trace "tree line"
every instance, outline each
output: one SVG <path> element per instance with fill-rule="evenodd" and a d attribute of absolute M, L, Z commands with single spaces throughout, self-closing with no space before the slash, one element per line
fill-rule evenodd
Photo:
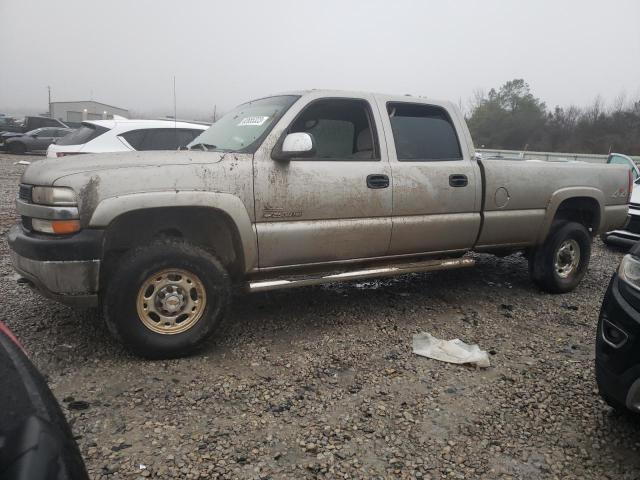
<path fill-rule="evenodd" d="M 541 151 L 605 154 L 613 151 L 630 155 L 640 155 L 640 100 L 629 101 L 623 96 L 618 97 L 612 106 L 607 107 L 601 98 L 597 97 L 590 106 L 582 108 L 574 106 L 565 108 L 557 106 L 552 110 L 548 110 L 545 103 L 531 93 L 529 85 L 522 79 L 515 79 L 505 83 L 498 90 L 492 89 L 487 94 L 477 91 L 471 102 L 467 122 L 477 148 Z"/>

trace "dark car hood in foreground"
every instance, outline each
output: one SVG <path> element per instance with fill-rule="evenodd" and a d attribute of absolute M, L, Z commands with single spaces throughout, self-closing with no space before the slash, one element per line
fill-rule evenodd
<path fill-rule="evenodd" d="M 88 478 L 82 458 L 63 413 L 41 374 L 37 371 L 13 338 L 0 330 L 0 478 L 9 480 L 18 479 L 41 480 L 84 480 Z"/>

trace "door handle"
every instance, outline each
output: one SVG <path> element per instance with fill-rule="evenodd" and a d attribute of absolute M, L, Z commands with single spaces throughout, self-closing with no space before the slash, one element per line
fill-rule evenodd
<path fill-rule="evenodd" d="M 372 174 L 367 176 L 366 181 L 368 188 L 375 189 L 387 188 L 389 185 L 389 176 L 382 174 Z"/>
<path fill-rule="evenodd" d="M 449 176 L 449 185 L 452 187 L 464 187 L 468 185 L 468 178 L 466 175 L 462 174 L 453 174 Z"/>

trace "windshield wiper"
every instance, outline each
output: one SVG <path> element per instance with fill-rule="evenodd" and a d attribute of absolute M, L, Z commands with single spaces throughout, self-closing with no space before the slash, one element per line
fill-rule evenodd
<path fill-rule="evenodd" d="M 204 151 L 208 151 L 210 149 L 214 149 L 218 147 L 215 145 L 210 144 L 206 143 L 197 143 L 195 144 L 190 146 L 189 149 L 190 150 L 194 148 L 199 148 Z"/>

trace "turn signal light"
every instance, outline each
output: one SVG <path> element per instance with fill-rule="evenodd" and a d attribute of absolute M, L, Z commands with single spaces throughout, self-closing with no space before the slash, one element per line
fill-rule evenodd
<path fill-rule="evenodd" d="M 54 234 L 67 234 L 74 233 L 80 230 L 80 224 L 79 220 L 56 220 L 51 222 L 52 224 Z"/>
<path fill-rule="evenodd" d="M 74 233 L 80 231 L 80 224 L 79 220 L 52 220 L 32 219 L 32 229 L 39 232 L 62 235 Z"/>

